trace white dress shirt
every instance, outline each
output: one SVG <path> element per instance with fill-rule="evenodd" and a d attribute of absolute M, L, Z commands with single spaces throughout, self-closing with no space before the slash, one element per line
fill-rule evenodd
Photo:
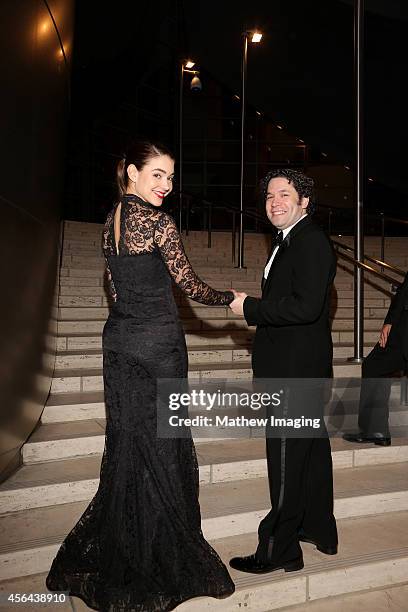
<path fill-rule="evenodd" d="M 276 254 L 279 247 L 279 245 L 276 245 L 275 249 L 274 249 L 268 262 L 264 270 L 264 278 L 267 279 L 270 269 L 271 266 Z M 282 239 L 284 240 L 293 227 L 306 216 L 307 213 L 305 213 L 293 224 L 290 226 L 282 230 Z"/>

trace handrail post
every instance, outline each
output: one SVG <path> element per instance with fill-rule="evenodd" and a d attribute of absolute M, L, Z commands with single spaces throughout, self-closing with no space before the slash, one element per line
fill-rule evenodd
<path fill-rule="evenodd" d="M 208 248 L 211 248 L 211 240 L 212 222 L 212 205 L 210 202 L 208 205 Z"/>
<path fill-rule="evenodd" d="M 182 192 L 180 192 L 179 197 L 179 230 L 180 236 L 182 233 L 182 218 L 183 200 L 183 196 Z"/>
<path fill-rule="evenodd" d="M 180 66 L 179 99 L 179 191 L 179 228 L 180 236 L 182 233 L 182 209 L 183 175 L 183 98 L 184 76 L 184 63 L 181 59 L 179 66 Z"/>
<path fill-rule="evenodd" d="M 403 405 L 408 405 L 408 384 L 407 371 L 404 371 L 402 376 L 401 379 L 400 402 Z"/>
<path fill-rule="evenodd" d="M 186 208 L 186 213 L 185 226 L 186 236 L 190 235 L 189 234 L 189 224 L 190 212 L 191 198 L 189 197 L 187 197 Z"/>
<path fill-rule="evenodd" d="M 236 213 L 234 210 L 232 213 L 232 241 L 231 239 L 232 247 L 232 264 L 235 264 L 236 236 Z"/>
<path fill-rule="evenodd" d="M 385 217 L 384 212 L 380 212 L 381 220 L 381 252 L 380 257 L 381 261 L 385 261 Z M 385 271 L 382 265 L 381 267 L 381 271 Z"/>
<path fill-rule="evenodd" d="M 240 214 L 239 223 L 238 246 L 238 261 L 237 268 L 245 268 L 244 263 L 244 218 L 243 214 L 244 188 L 244 158 L 245 128 L 246 94 L 247 61 L 248 45 L 248 35 L 247 31 L 244 35 L 244 40 L 242 64 L 242 87 L 241 110 L 241 157 L 240 180 Z"/>

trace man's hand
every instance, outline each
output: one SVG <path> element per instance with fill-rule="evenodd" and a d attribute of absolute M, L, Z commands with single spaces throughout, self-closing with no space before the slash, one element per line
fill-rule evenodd
<path fill-rule="evenodd" d="M 247 294 L 243 292 L 238 292 L 233 289 L 232 290 L 235 298 L 229 305 L 229 306 L 234 313 L 234 314 L 238 315 L 243 316 L 243 303 L 245 299 L 247 296 Z"/>
<path fill-rule="evenodd" d="M 388 338 L 392 325 L 390 324 L 384 324 L 381 331 L 379 341 L 381 348 L 385 348 L 386 344 L 387 344 Z M 235 299 L 233 303 L 232 301 L 232 305 L 235 301 Z"/>

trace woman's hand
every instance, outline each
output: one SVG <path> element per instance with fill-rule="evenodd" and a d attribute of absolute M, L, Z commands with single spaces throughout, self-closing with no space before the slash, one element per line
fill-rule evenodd
<path fill-rule="evenodd" d="M 392 325 L 393 324 L 384 324 L 381 331 L 379 341 L 381 348 L 385 348 L 386 344 L 387 344 L 388 338 Z M 232 304 L 234 303 L 233 301 Z"/>
<path fill-rule="evenodd" d="M 243 292 L 238 292 L 233 289 L 231 289 L 235 299 L 229 304 L 229 306 L 234 313 L 234 314 L 238 315 L 243 316 L 243 305 L 244 301 L 247 296 L 247 294 Z"/>

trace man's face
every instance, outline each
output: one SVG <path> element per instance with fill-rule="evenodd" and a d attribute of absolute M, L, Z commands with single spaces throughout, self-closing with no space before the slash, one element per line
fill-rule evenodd
<path fill-rule="evenodd" d="M 294 186 L 284 177 L 277 177 L 271 179 L 268 184 L 266 199 L 266 213 L 270 221 L 277 229 L 282 230 L 292 225 L 298 221 L 306 211 L 309 202 L 309 198 L 300 198 Z"/>

